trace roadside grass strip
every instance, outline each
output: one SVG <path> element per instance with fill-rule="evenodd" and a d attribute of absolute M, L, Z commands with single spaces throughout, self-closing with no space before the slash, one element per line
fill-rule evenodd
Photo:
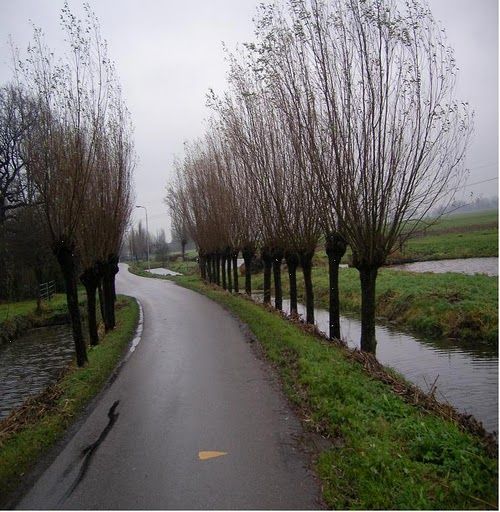
<path fill-rule="evenodd" d="M 0 505 L 5 505 L 10 493 L 17 487 L 22 476 L 31 469 L 43 454 L 59 440 L 67 429 L 93 397 L 97 395 L 113 372 L 124 353 L 124 349 L 133 338 L 139 318 L 139 305 L 133 298 L 119 295 L 116 307 L 116 328 L 103 336 L 98 346 L 88 349 L 88 365 L 82 368 L 77 368 L 74 362 L 70 363 L 58 381 L 41 394 L 26 401 L 21 408 L 14 411 L 0 423 Z"/>
<path fill-rule="evenodd" d="M 417 405 L 410 405 L 388 385 L 370 375 L 359 362 L 353 359 L 345 348 L 321 339 L 293 324 L 279 314 L 240 296 L 236 296 L 204 284 L 193 275 L 173 278 L 178 284 L 202 293 L 223 305 L 247 325 L 260 343 L 267 358 L 277 369 L 282 379 L 284 389 L 308 430 L 321 434 L 328 444 L 316 457 L 315 466 L 322 483 L 324 498 L 328 506 L 337 509 L 497 509 L 498 465 L 496 450 L 488 451 L 482 439 L 463 431 L 457 423 L 442 418 Z"/>

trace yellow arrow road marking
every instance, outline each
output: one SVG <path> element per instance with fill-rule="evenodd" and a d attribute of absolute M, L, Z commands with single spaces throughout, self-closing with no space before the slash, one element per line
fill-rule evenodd
<path fill-rule="evenodd" d="M 227 452 L 211 451 L 200 451 L 198 455 L 199 459 L 202 460 L 206 460 L 222 456 L 227 455 Z"/>

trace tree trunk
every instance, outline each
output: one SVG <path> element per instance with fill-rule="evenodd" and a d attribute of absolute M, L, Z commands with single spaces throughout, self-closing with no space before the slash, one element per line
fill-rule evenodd
<path fill-rule="evenodd" d="M 108 268 L 108 264 L 106 264 L 102 281 L 103 285 L 104 312 L 104 321 L 105 331 L 107 332 L 113 329 L 113 296 L 111 280 L 111 273 Z"/>
<path fill-rule="evenodd" d="M 187 243 L 184 239 L 183 241 L 182 239 L 181 244 L 182 257 L 183 263 L 185 260 L 185 248 Z"/>
<path fill-rule="evenodd" d="M 210 256 L 209 254 L 209 266 L 208 264 L 210 274 L 209 277 L 209 279 L 210 283 L 214 283 L 215 279 L 214 268 L 214 257 L 212 253 Z"/>
<path fill-rule="evenodd" d="M 201 277 L 205 282 L 207 279 L 206 258 L 205 255 L 200 254 L 199 257 L 199 261 L 200 273 Z"/>
<path fill-rule="evenodd" d="M 105 317 L 104 320 L 105 330 L 108 331 L 114 328 L 116 323 L 115 316 L 115 303 L 116 299 L 115 286 L 115 277 L 118 270 L 118 264 L 117 266 L 118 258 L 114 255 L 110 255 L 107 262 L 103 266 L 104 271 L 103 274 L 103 284 L 104 306 Z"/>
<path fill-rule="evenodd" d="M 87 305 L 88 327 L 90 344 L 94 346 L 98 345 L 99 341 L 97 325 L 96 302 L 96 295 L 99 278 L 95 268 L 89 268 L 84 271 L 80 277 L 80 279 L 84 286 L 86 291 L 87 301 Z"/>
<path fill-rule="evenodd" d="M 244 260 L 245 270 L 245 293 L 249 296 L 251 296 L 251 266 L 255 253 L 254 247 L 245 246 L 242 251 L 242 255 Z"/>
<path fill-rule="evenodd" d="M 211 267 L 211 258 L 210 254 L 207 254 L 206 257 L 206 274 L 208 282 L 210 283 L 212 282 Z"/>
<path fill-rule="evenodd" d="M 375 354 L 376 348 L 375 325 L 376 303 L 375 295 L 376 287 L 376 280 L 378 271 L 378 267 L 374 266 L 364 266 L 358 269 L 360 275 L 361 289 L 361 350 Z"/>
<path fill-rule="evenodd" d="M 112 278 L 111 285 L 112 283 L 113 303 L 113 328 L 114 326 L 115 304 L 117 296 L 116 295 L 116 276 L 119 271 L 119 265 L 118 267 L 119 260 L 119 256 L 117 255 L 113 255 L 110 257 L 110 261 L 112 273 Z"/>
<path fill-rule="evenodd" d="M 273 258 L 271 252 L 268 248 L 265 247 L 261 249 L 261 256 L 264 263 L 264 284 L 263 282 L 264 290 L 264 304 L 271 304 L 271 275 L 273 262 Z"/>
<path fill-rule="evenodd" d="M 328 256 L 329 268 L 329 335 L 330 339 L 340 339 L 341 335 L 340 330 L 340 312 L 339 285 L 338 281 L 339 277 L 339 267 L 341 259 L 346 252 L 347 244 L 342 236 L 336 232 L 331 232 L 326 235 L 326 241 L 325 248 Z"/>
<path fill-rule="evenodd" d="M 214 253 L 212 256 L 211 266 L 212 270 L 212 282 L 213 284 L 217 284 L 217 274 L 216 261 L 216 257 Z"/>
<path fill-rule="evenodd" d="M 225 253 L 222 253 L 221 258 L 221 264 L 222 282 L 222 286 L 225 291 L 227 289 L 226 278 L 226 257 Z"/>
<path fill-rule="evenodd" d="M 288 271 L 289 278 L 290 298 L 290 315 L 294 316 L 298 314 L 297 301 L 297 288 L 296 273 L 299 261 L 299 258 L 297 254 L 293 252 L 287 252 L 285 255 Z"/>
<path fill-rule="evenodd" d="M 216 253 L 215 261 L 216 267 L 216 283 L 219 287 L 221 285 L 220 266 L 220 262 L 221 258 L 219 253 Z"/>
<path fill-rule="evenodd" d="M 71 320 L 73 337 L 77 362 L 78 367 L 82 367 L 88 361 L 85 342 L 83 335 L 81 317 L 78 302 L 78 292 L 76 278 L 76 272 L 73 251 L 73 247 L 62 244 L 57 244 L 54 249 L 54 253 L 57 259 L 61 269 L 65 284 L 67 305 Z"/>
<path fill-rule="evenodd" d="M 102 272 L 102 268 L 99 269 L 99 273 L 98 290 L 99 302 L 101 317 L 102 321 L 104 322 L 105 317 L 104 302 L 104 298 L 102 282 L 103 276 Z"/>
<path fill-rule="evenodd" d="M 234 291 L 235 293 L 239 293 L 239 282 L 238 269 L 237 260 L 239 251 L 234 250 L 231 256 L 233 265 L 233 281 Z"/>
<path fill-rule="evenodd" d="M 232 265 L 231 252 L 227 251 L 226 257 L 227 265 L 227 287 L 229 292 L 232 293 L 233 289 L 232 278 L 232 271 L 231 267 Z"/>
<path fill-rule="evenodd" d="M 281 270 L 281 265 L 283 257 L 283 250 L 276 248 L 273 251 L 273 270 L 275 290 L 275 309 L 282 311 L 282 293 Z"/>
<path fill-rule="evenodd" d="M 314 294 L 312 280 L 312 262 L 313 252 L 309 251 L 305 251 L 300 254 L 300 262 L 303 272 L 305 289 L 306 299 L 306 322 L 310 324 L 314 324 Z"/>

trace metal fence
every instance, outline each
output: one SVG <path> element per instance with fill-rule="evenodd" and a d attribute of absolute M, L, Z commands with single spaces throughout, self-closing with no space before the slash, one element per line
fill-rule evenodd
<path fill-rule="evenodd" d="M 39 296 L 41 300 L 46 300 L 50 301 L 53 295 L 55 294 L 56 290 L 56 285 L 55 281 L 48 281 L 50 282 L 43 283 L 39 285 Z"/>

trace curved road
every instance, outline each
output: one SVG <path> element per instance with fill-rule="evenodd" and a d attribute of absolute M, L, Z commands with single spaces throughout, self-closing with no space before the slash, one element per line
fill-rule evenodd
<path fill-rule="evenodd" d="M 166 281 L 133 276 L 122 266 L 117 278 L 117 291 L 138 297 L 144 308 L 144 328 L 142 340 L 78 431 L 17 506 L 22 509 L 308 509 L 320 507 L 318 483 L 308 468 L 311 459 L 298 447 L 302 427 L 287 404 L 266 364 L 258 359 L 236 320 L 218 305 L 203 296 Z M 205 450 L 226 453 L 215 458 L 203 459 Z"/>

